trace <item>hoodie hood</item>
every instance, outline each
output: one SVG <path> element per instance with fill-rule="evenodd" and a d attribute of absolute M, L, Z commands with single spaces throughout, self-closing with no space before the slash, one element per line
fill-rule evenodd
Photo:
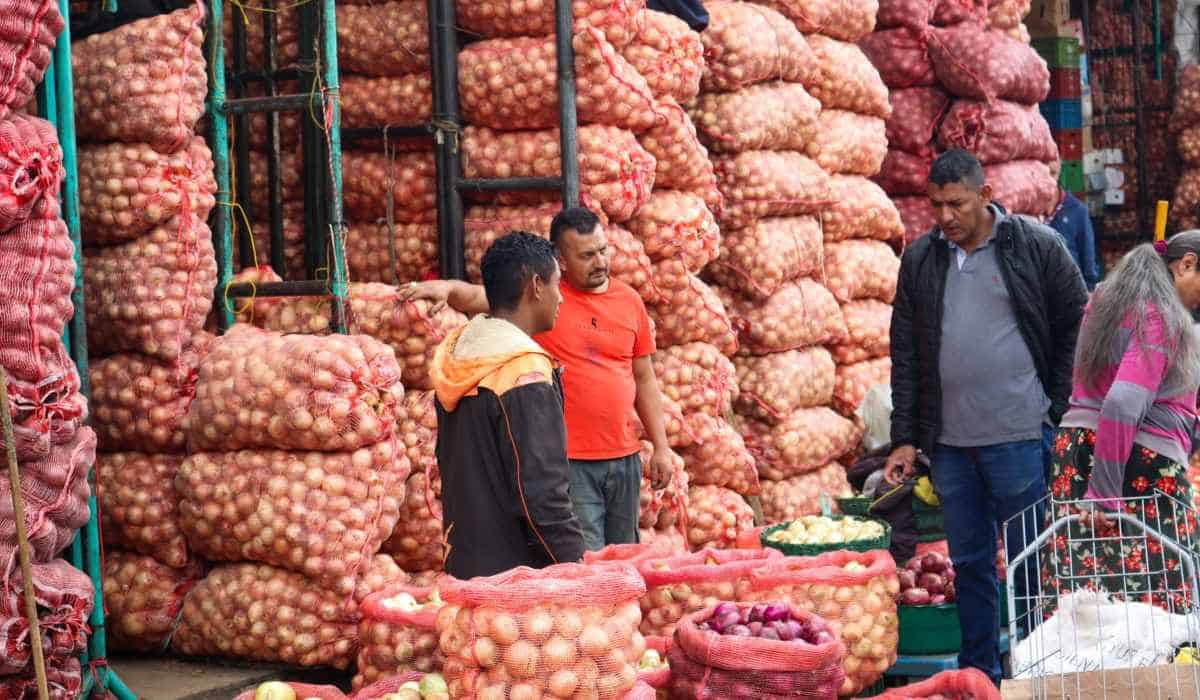
<path fill-rule="evenodd" d="M 436 350 L 430 370 L 437 399 L 446 411 L 453 412 L 462 398 L 477 394 L 481 385 L 499 395 L 512 388 L 531 381 L 553 381 L 553 362 L 550 354 L 519 328 L 506 320 L 480 315 L 449 334 Z"/>

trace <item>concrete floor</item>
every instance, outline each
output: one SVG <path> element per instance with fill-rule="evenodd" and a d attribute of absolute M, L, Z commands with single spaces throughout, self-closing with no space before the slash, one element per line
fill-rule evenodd
<path fill-rule="evenodd" d="M 348 681 L 348 676 L 330 671 L 303 672 L 266 665 L 234 664 L 206 662 L 159 657 L 119 656 L 110 657 L 109 663 L 126 685 L 143 700 L 231 700 L 244 690 L 251 689 L 268 680 L 286 680 L 343 685 Z"/>

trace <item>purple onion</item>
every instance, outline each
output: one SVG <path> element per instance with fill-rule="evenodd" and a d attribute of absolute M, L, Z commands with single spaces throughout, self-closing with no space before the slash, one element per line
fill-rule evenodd
<path fill-rule="evenodd" d="M 734 611 L 734 612 L 727 613 L 719 618 L 720 625 L 722 629 L 727 629 L 735 625 L 741 624 L 740 616 L 738 612 Z"/>
<path fill-rule="evenodd" d="M 784 621 L 790 618 L 791 614 L 789 606 L 783 603 L 772 603 L 766 607 L 763 617 L 764 622 Z"/>
<path fill-rule="evenodd" d="M 739 623 L 744 625 L 748 625 L 753 619 L 748 608 L 740 611 L 739 616 Z"/>
<path fill-rule="evenodd" d="M 714 607 L 713 618 L 719 618 L 731 612 L 738 612 L 736 604 L 731 602 L 721 602 Z"/>
<path fill-rule="evenodd" d="M 767 609 L 767 604 L 761 603 L 757 603 L 750 608 L 750 616 L 753 621 L 766 622 L 770 622 L 763 617 Z"/>
<path fill-rule="evenodd" d="M 726 632 L 727 635 L 745 637 L 752 636 L 749 628 L 745 625 L 737 624 L 729 628 Z"/>
<path fill-rule="evenodd" d="M 751 632 L 753 636 L 758 636 L 764 626 L 762 622 L 757 621 L 753 621 L 747 625 Z"/>
<path fill-rule="evenodd" d="M 770 629 L 772 629 L 780 640 L 785 642 L 792 641 L 796 638 L 795 632 L 794 632 L 787 622 L 778 621 L 770 623 Z"/>
<path fill-rule="evenodd" d="M 710 625 L 707 621 L 698 625 L 699 629 L 703 631 L 712 631 L 712 627 Z"/>
<path fill-rule="evenodd" d="M 823 630 L 816 633 L 815 640 L 815 644 L 825 644 L 833 642 L 834 638 L 830 632 Z"/>
<path fill-rule="evenodd" d="M 806 632 L 808 632 L 805 625 L 793 619 L 789 619 L 785 623 L 794 639 L 807 638 Z"/>
<path fill-rule="evenodd" d="M 764 627 L 760 633 L 758 638 L 774 641 L 780 641 L 781 639 L 776 630 L 772 627 Z"/>

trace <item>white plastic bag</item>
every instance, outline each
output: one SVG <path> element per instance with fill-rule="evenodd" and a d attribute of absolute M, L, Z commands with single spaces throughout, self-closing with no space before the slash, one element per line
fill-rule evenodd
<path fill-rule="evenodd" d="M 855 414 L 865 424 L 865 430 L 862 442 L 864 449 L 869 452 L 880 448 L 890 443 L 890 422 L 893 409 L 893 405 L 890 385 L 878 384 L 868 390 Z"/>

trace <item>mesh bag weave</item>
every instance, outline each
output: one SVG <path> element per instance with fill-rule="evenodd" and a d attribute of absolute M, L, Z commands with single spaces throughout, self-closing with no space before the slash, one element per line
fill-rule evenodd
<path fill-rule="evenodd" d="M 668 13 L 647 9 L 642 14 L 642 26 L 636 37 L 623 50 L 622 55 L 646 81 L 653 95 L 658 98 L 669 97 L 682 104 L 693 102 L 700 90 L 700 81 L 705 65 L 703 45 L 699 33 L 692 31 L 684 21 Z"/>
<path fill-rule="evenodd" d="M 441 500 L 430 483 L 431 478 L 441 481 L 438 472 L 417 472 L 408 477 L 404 491 L 405 496 L 400 505 L 399 516 L 395 528 L 381 545 L 381 551 L 390 555 L 402 569 L 410 571 L 433 570 L 442 570 L 445 555 Z"/>
<path fill-rule="evenodd" d="M 812 279 L 806 278 L 784 284 L 762 304 L 735 298 L 727 293 L 731 320 L 739 335 L 741 354 L 764 354 L 836 342 L 846 337 L 845 323 L 835 298 L 826 288 Z"/>
<path fill-rule="evenodd" d="M 663 348 L 653 356 L 654 369 L 663 395 L 677 402 L 685 414 L 698 412 L 721 418 L 729 412 L 738 393 L 738 388 L 734 378 L 734 367 L 731 361 L 712 345 L 697 342 Z"/>
<path fill-rule="evenodd" d="M 60 558 L 46 563 L 35 563 L 32 568 L 34 597 L 38 610 L 38 620 L 47 667 L 57 666 L 80 653 L 86 645 L 89 631 L 88 619 L 93 607 L 94 589 L 90 578 Z M 18 570 L 9 577 L 5 577 L 4 587 L 0 592 L 0 658 L 0 675 L 18 673 L 32 664 L 31 632 L 25 614 L 22 573 Z"/>
<path fill-rule="evenodd" d="M 850 364 L 874 358 L 887 356 L 890 351 L 890 325 L 893 307 L 884 302 L 872 299 L 850 301 L 842 305 L 842 312 L 847 326 L 848 334 L 846 342 L 830 348 L 834 358 L 840 364 Z"/>
<path fill-rule="evenodd" d="M 722 286 L 738 293 L 748 299 L 764 301 L 780 289 L 783 284 L 817 272 L 821 261 L 822 233 L 817 218 L 807 216 L 760 219 L 747 228 L 724 231 L 719 257 L 706 268 L 706 273 Z"/>
<path fill-rule="evenodd" d="M 681 259 L 692 273 L 698 273 L 717 255 L 721 241 L 721 233 L 710 211 L 702 198 L 691 193 L 668 190 L 655 190 L 649 199 L 625 225 L 641 241 L 650 260 Z"/>
<path fill-rule="evenodd" d="M 687 526 L 688 544 L 694 549 L 709 547 L 721 549 L 735 548 L 739 532 L 753 527 L 753 510 L 741 495 L 729 489 L 709 485 L 705 486 L 688 486 Z"/>
<path fill-rule="evenodd" d="M 862 431 L 853 422 L 842 417 L 826 406 L 796 410 L 786 415 L 775 426 L 750 419 L 741 421 L 741 431 L 747 446 L 755 457 L 760 475 L 768 480 L 778 480 L 815 470 L 853 450 L 859 443 Z"/>
<path fill-rule="evenodd" d="M 957 700 L 1002 700 L 1000 692 L 982 671 L 972 668 L 959 670 L 943 671 L 923 681 L 903 687 L 889 689 L 880 696 L 881 700 L 897 700 L 905 698 L 943 698 Z"/>
<path fill-rule="evenodd" d="M 704 45 L 705 67 L 700 86 L 704 92 L 729 92 L 753 84 L 773 80 L 808 85 L 813 76 L 814 54 L 804 37 L 790 20 L 772 9 L 749 3 L 716 0 L 705 4 L 710 20 L 708 29 L 700 35 Z"/>
<path fill-rule="evenodd" d="M 161 652 L 166 650 L 171 635 L 178 621 L 186 595 L 203 576 L 201 568 L 196 562 L 180 569 L 169 567 L 148 556 L 115 549 L 105 551 L 103 586 L 108 642 L 116 651 L 147 652 Z"/>
<path fill-rule="evenodd" d="M 828 350 L 822 347 L 813 347 L 800 350 L 791 350 L 759 356 L 736 356 L 733 361 L 740 391 L 735 406 L 740 414 L 770 423 L 778 422 L 798 409 L 828 405 L 832 399 L 835 382 L 835 364 Z"/>
<path fill-rule="evenodd" d="M 849 238 L 869 238 L 887 241 L 898 241 L 903 231 L 903 225 L 896 207 L 881 187 L 860 176 L 835 175 L 829 179 L 829 189 L 832 199 L 831 205 L 821 211 L 822 228 L 826 242 L 843 240 Z"/>
<path fill-rule="evenodd" d="M 44 197 L 56 197 L 65 172 L 62 165 L 63 154 L 53 125 L 44 120 L 21 114 L 14 114 L 6 119 L 0 119 L 0 232 L 10 229 L 28 219 Z M 5 45 L 0 37 L 0 48 Z"/>
<path fill-rule="evenodd" d="M 373 594 L 364 600 L 360 608 L 361 620 L 359 627 L 360 646 L 352 688 L 356 690 L 393 676 L 410 673 L 428 673 L 441 671 L 444 659 L 439 649 L 439 637 L 436 626 L 437 607 L 425 607 L 409 612 L 390 603 L 400 593 L 407 593 L 423 606 L 429 602 L 430 595 L 435 589 L 404 584 L 395 584 Z"/>
<path fill-rule="evenodd" d="M 825 245 L 825 284 L 839 302 L 848 302 L 858 299 L 875 298 L 890 304 L 895 296 L 900 260 L 890 246 L 882 241 L 866 240 L 846 240 Z"/>
<path fill-rule="evenodd" d="M 478 2 L 463 3 L 457 10 L 456 18 L 458 26 L 471 34 L 483 37 L 543 36 L 554 34 L 554 4 L 545 2 L 532 5 L 520 0 L 483 0 Z M 609 42 L 618 47 L 624 47 L 638 34 L 641 23 L 641 12 L 645 6 L 644 0 L 573 0 L 572 7 L 576 31 L 583 27 L 594 27 L 602 31 Z"/>
<path fill-rule="evenodd" d="M 0 120 L 8 115 L 11 110 L 18 109 L 28 103 L 51 61 L 51 52 L 58 36 L 65 24 L 55 0 L 16 0 L 5 5 L 5 12 L 0 21 Z"/>
<path fill-rule="evenodd" d="M 792 152 L 748 151 L 740 154 L 713 157 L 713 162 L 719 188 L 724 198 L 724 207 L 719 220 L 723 227 L 738 228 L 752 224 L 755 220 L 766 217 L 815 213 L 832 201 L 829 186 L 829 177 L 815 162 L 803 155 Z"/>
<path fill-rule="evenodd" d="M 682 455 L 689 477 L 689 483 L 697 485 L 711 485 L 723 487 L 743 496 L 757 495 L 760 491 L 759 481 L 754 458 L 746 448 L 742 437 L 724 418 L 715 418 L 702 413 L 695 413 L 687 417 L 691 430 L 697 435 L 696 444 L 682 450 Z"/>
<path fill-rule="evenodd" d="M 811 35 L 806 38 L 815 57 L 815 77 L 809 87 L 810 93 L 820 101 L 824 109 L 839 109 L 887 119 L 892 114 L 887 88 L 879 74 L 866 55 L 857 45 L 820 35 Z"/>
<path fill-rule="evenodd" d="M 816 134 L 821 105 L 798 83 L 773 82 L 744 87 L 734 92 L 709 92 L 701 95 L 689 112 L 702 142 L 712 153 L 734 153 L 750 150 L 805 150 Z"/>
<path fill-rule="evenodd" d="M 183 455 L 149 454 L 134 452 L 99 454 L 97 460 L 99 486 L 97 496 L 101 519 L 103 541 L 105 545 L 150 556 L 167 567 L 183 568 L 189 561 L 187 544 L 180 522 L 180 500 L 175 487 L 176 475 L 183 460 Z"/>
<path fill-rule="evenodd" d="M 952 105 L 938 129 L 938 143 L 943 149 L 958 148 L 969 150 L 985 165 L 1015 160 L 1036 160 L 1047 162 L 1058 160 L 1058 149 L 1045 119 L 1038 107 L 1002 101 L 987 103 L 961 99 Z"/>
<path fill-rule="evenodd" d="M 640 630 L 647 637 L 671 637 L 680 621 L 686 616 L 723 601 L 741 601 L 749 589 L 749 573 L 768 562 L 780 559 L 782 555 L 778 551 L 766 549 L 753 550 L 704 548 L 691 554 L 666 557 L 642 557 L 635 562 L 646 584 L 647 592 L 640 600 L 643 616 Z"/>

